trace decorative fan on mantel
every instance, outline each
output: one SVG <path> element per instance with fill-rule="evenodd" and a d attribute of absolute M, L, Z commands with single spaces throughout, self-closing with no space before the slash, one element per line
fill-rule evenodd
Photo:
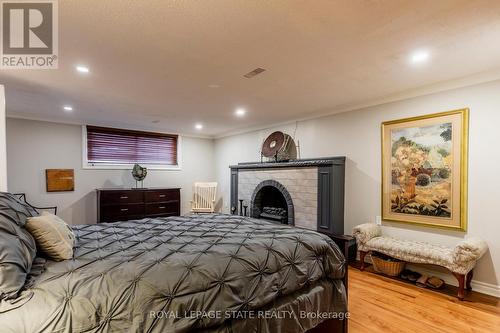
<path fill-rule="evenodd" d="M 295 143 L 291 136 L 280 131 L 276 131 L 271 134 L 267 137 L 262 145 L 261 153 L 261 157 L 267 159 L 267 161 L 282 162 L 292 160 L 297 158 L 297 148 Z"/>

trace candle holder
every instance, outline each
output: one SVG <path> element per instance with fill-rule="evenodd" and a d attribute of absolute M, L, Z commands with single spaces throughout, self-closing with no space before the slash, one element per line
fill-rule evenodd
<path fill-rule="evenodd" d="M 240 207 L 239 211 L 239 215 L 242 216 L 243 214 L 243 201 L 244 201 L 243 199 L 239 199 L 240 206 L 238 207 Z"/>

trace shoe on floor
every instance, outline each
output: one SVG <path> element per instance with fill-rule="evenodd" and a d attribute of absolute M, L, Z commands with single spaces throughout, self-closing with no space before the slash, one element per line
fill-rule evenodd
<path fill-rule="evenodd" d="M 405 269 L 401 272 L 400 277 L 402 279 L 407 280 L 409 279 L 409 275 L 414 272 L 411 271 L 406 269 Z"/>
<path fill-rule="evenodd" d="M 414 282 L 418 280 L 421 276 L 421 274 L 417 272 L 412 271 L 407 269 L 405 269 L 401 272 L 400 277 L 400 278 Z"/>
<path fill-rule="evenodd" d="M 426 284 L 429 287 L 433 289 L 439 289 L 443 287 L 444 285 L 444 281 L 441 279 L 437 277 L 434 276 L 427 279 Z"/>
<path fill-rule="evenodd" d="M 425 275 L 423 275 L 416 281 L 416 285 L 419 287 L 423 288 L 427 288 L 427 283 L 426 285 L 428 278 L 428 276 L 424 274 Z"/>
<path fill-rule="evenodd" d="M 410 270 L 410 274 L 408 276 L 408 280 L 412 282 L 415 282 L 423 275 L 417 272 L 411 271 Z"/>

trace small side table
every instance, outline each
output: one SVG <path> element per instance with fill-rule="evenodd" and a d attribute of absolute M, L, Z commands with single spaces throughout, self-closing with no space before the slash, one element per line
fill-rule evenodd
<path fill-rule="evenodd" d="M 329 235 L 339 247 L 343 252 L 348 264 L 349 263 L 355 261 L 355 256 L 356 252 L 351 250 L 353 246 L 357 245 L 356 244 L 356 240 L 353 236 L 347 235 Z"/>
<path fill-rule="evenodd" d="M 356 250 L 355 246 L 356 244 L 356 240 L 353 236 L 347 235 L 335 235 L 330 233 L 320 232 L 330 237 L 337 245 L 343 253 L 346 260 L 346 265 L 344 278 L 344 282 L 346 289 L 346 298 L 348 295 L 348 267 L 349 263 L 355 261 L 356 257 Z"/>
<path fill-rule="evenodd" d="M 343 253 L 346 259 L 347 263 L 352 262 L 356 260 L 356 250 L 355 246 L 356 244 L 356 240 L 353 236 L 347 235 L 338 235 L 327 232 L 317 231 L 328 236 L 334 241 Z"/>

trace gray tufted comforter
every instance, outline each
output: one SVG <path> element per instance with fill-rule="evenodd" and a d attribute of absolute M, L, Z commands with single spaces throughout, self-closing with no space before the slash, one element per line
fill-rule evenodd
<path fill-rule="evenodd" d="M 18 308 L 0 313 L 0 325 L 2 332 L 186 332 L 190 331 L 221 332 L 301 332 L 311 328 L 324 319 L 303 316 L 303 313 L 345 311 L 345 289 L 340 279 L 344 276 L 345 261 L 337 246 L 326 236 L 313 232 L 244 217 L 225 215 L 202 215 L 151 219 L 123 222 L 73 226 L 77 238 L 74 259 L 61 262 L 46 261 L 43 273 L 31 277 L 33 283 L 22 292 L 25 297 L 29 294 L 30 300 Z"/>

